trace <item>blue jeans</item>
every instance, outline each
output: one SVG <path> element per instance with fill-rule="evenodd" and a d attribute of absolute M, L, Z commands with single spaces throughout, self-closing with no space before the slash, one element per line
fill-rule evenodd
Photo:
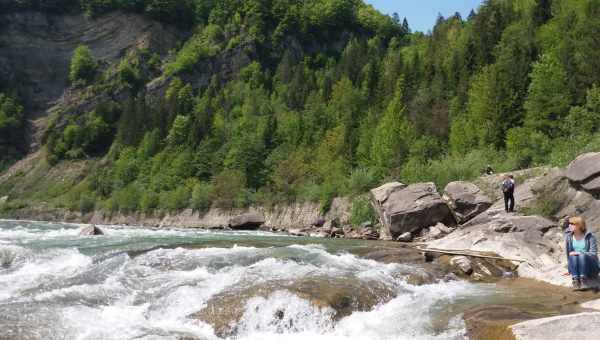
<path fill-rule="evenodd" d="M 594 278 L 599 274 L 599 269 L 598 258 L 594 256 L 581 254 L 576 256 L 569 256 L 568 261 L 568 268 L 569 272 L 574 279 L 589 278 Z"/>

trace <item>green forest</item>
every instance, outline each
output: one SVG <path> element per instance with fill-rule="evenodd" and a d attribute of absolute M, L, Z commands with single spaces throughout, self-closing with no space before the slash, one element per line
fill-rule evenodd
<path fill-rule="evenodd" d="M 93 161 L 88 174 L 73 187 L 48 192 L 42 200 L 77 211 L 144 212 L 240 207 L 302 201 L 318 201 L 325 212 L 335 196 L 356 197 L 388 179 L 407 183 L 433 181 L 440 187 L 453 180 L 476 178 L 489 163 L 498 172 L 543 165 L 565 165 L 581 152 L 600 149 L 600 0 L 488 0 L 468 16 L 438 17 L 435 27 L 429 33 L 411 32 L 409 22 L 400 15 L 386 16 L 359 0 L 0 0 L 0 13 L 27 10 L 80 13 L 93 17 L 117 10 L 142 13 L 188 33 L 188 38 L 166 59 L 144 49 L 128 55 L 117 65 L 107 66 L 96 60 L 91 50 L 83 45 L 74 51 L 69 74 L 70 83 L 91 96 L 114 90 L 129 92 L 127 101 L 103 101 L 90 112 L 68 118 L 66 125 L 57 114 L 43 139 L 47 163 L 52 166 L 83 160 Z M 16 159 L 18 152 L 11 144 L 25 123 L 17 89 L 4 87 L 0 96 L 0 146 L 5 162 Z M 194 77 L 211 60 L 223 55 L 236 55 L 237 51 L 249 51 L 255 58 L 228 79 L 214 74 L 205 86 L 197 86 Z M 157 78 L 169 82 L 161 98 L 149 97 L 146 85 Z M 357 198 L 355 210 L 362 211 L 366 203 Z"/>

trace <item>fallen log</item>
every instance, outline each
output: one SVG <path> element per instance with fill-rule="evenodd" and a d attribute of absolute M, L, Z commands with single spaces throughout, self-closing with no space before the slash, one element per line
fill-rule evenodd
<path fill-rule="evenodd" d="M 450 255 L 462 256 L 466 256 L 482 258 L 511 261 L 523 263 L 528 261 L 521 259 L 506 258 L 499 256 L 486 254 L 482 252 L 475 251 L 469 250 L 454 250 L 446 249 L 424 248 L 417 245 L 413 247 L 420 251 L 427 253 L 434 253 Z"/>

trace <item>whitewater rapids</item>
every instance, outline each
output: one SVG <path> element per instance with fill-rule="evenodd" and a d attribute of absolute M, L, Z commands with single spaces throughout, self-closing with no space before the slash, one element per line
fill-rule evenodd
<path fill-rule="evenodd" d="M 407 283 L 407 273 L 422 269 L 400 264 L 384 264 L 352 255 L 352 248 L 377 245 L 360 241 L 303 239 L 258 232 L 213 232 L 197 230 L 149 230 L 126 227 L 103 227 L 107 236 L 83 237 L 78 235 L 79 225 L 30 222 L 0 221 L 0 339 L 220 339 L 211 325 L 190 316 L 204 309 L 211 298 L 230 290 L 278 282 L 293 283 L 300 280 L 348 280 L 367 287 L 379 285 L 394 292 L 394 299 L 383 300 L 368 311 L 354 311 L 349 315 L 335 319 L 335 310 L 326 306 L 319 306 L 283 288 L 274 290 L 266 296 L 257 296 L 241 301 L 243 310 L 231 339 L 341 339 L 387 340 L 396 339 L 464 339 L 465 327 L 460 314 L 470 306 L 492 300 L 499 295 L 496 286 L 453 281 L 417 286 Z"/>

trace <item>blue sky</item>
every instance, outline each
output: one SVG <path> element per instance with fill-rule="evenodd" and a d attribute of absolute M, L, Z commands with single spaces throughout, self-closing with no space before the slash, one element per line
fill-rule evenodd
<path fill-rule="evenodd" d="M 465 19 L 471 10 L 477 8 L 483 0 L 364 0 L 369 3 L 379 10 L 387 14 L 398 13 L 401 19 L 406 17 L 412 30 L 426 32 L 434 26 L 438 13 L 440 13 L 445 17 L 452 16 L 455 12 L 459 12 Z"/>

